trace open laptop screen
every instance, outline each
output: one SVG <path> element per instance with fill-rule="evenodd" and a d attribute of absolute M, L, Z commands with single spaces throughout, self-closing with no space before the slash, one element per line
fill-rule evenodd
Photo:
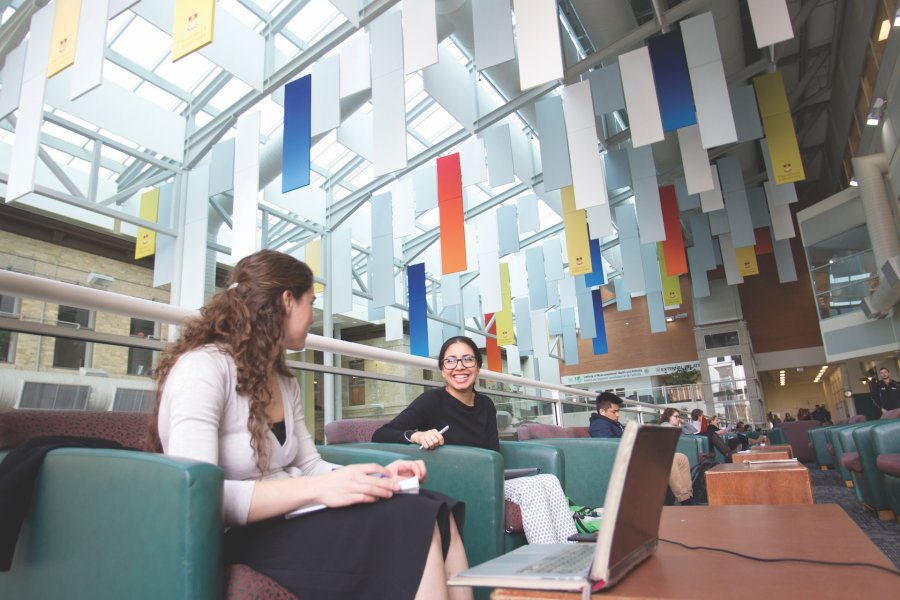
<path fill-rule="evenodd" d="M 604 506 L 604 520 L 598 541 L 599 551 L 609 548 L 608 562 L 599 556 L 592 575 L 595 580 L 604 581 L 607 586 L 616 582 L 636 564 L 652 554 L 656 547 L 660 520 L 679 432 L 675 428 L 629 424 L 624 435 L 637 437 L 633 445 L 623 437 L 620 455 L 630 447 L 631 453 L 627 456 L 618 456 L 610 481 Z M 609 543 L 604 543 L 604 535 L 613 537 Z M 603 565 L 608 565 L 608 572 L 602 573 Z"/>

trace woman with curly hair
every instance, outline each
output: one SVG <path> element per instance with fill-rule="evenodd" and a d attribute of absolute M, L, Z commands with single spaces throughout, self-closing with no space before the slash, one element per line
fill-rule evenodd
<path fill-rule="evenodd" d="M 302 598 L 471 598 L 470 588 L 447 589 L 446 578 L 468 567 L 460 536 L 463 507 L 448 497 L 422 490 L 419 495 L 399 494 L 399 479 L 415 476 L 423 482 L 427 471 L 422 461 L 399 460 L 385 467 L 374 464 L 358 464 L 339 467 L 322 460 L 305 425 L 299 385 L 286 366 L 284 351 L 303 349 L 313 318 L 313 276 L 307 265 L 285 254 L 266 249 L 240 260 L 233 270 L 225 290 L 215 295 L 196 318 L 185 324 L 181 337 L 164 352 L 158 368 L 157 419 L 151 427 L 151 440 L 160 440 L 163 453 L 218 464 L 224 471 L 223 521 L 226 527 L 225 561 L 245 564 L 269 576 Z M 287 520 L 284 515 L 300 507 L 319 504 L 329 508 Z"/>

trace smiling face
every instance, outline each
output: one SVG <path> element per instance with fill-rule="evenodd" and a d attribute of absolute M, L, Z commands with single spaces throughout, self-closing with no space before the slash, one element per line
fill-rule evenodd
<path fill-rule="evenodd" d="M 448 391 L 462 393 L 470 392 L 474 387 L 477 380 L 480 369 L 476 363 L 469 367 L 464 366 L 464 362 L 472 363 L 471 359 L 463 360 L 463 357 L 474 357 L 472 348 L 467 344 L 462 342 L 456 342 L 448 346 L 443 356 L 444 361 L 449 358 L 456 359 L 456 364 L 451 368 L 442 363 L 441 374 L 447 383 Z"/>
<path fill-rule="evenodd" d="M 304 349 L 309 329 L 313 321 L 313 304 L 315 300 L 314 290 L 310 289 L 299 297 L 293 297 L 290 291 L 285 291 L 282 296 L 285 309 L 283 345 L 285 349 L 294 350 Z"/>

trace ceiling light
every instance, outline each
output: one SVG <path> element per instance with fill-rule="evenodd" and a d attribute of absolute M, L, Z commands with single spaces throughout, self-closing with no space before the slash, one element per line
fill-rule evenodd
<path fill-rule="evenodd" d="M 880 42 L 887 40 L 890 32 L 891 26 L 891 22 L 889 19 L 885 19 L 882 23 L 879 32 L 878 36 L 877 41 Z"/>
<path fill-rule="evenodd" d="M 852 177 L 849 182 L 849 185 L 853 187 L 858 187 L 859 185 L 859 183 L 856 177 Z"/>
<path fill-rule="evenodd" d="M 871 110 L 867 117 L 866 125 L 871 126 L 878 126 L 884 115 L 887 102 L 885 98 L 877 97 L 874 102 Z"/>
<path fill-rule="evenodd" d="M 898 10 L 895 16 L 895 18 L 893 24 L 894 27 L 900 27 L 900 10 Z"/>

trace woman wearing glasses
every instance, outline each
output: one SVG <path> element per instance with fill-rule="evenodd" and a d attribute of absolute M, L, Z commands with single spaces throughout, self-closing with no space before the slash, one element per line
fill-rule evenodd
<path fill-rule="evenodd" d="M 474 390 L 482 363 L 482 358 L 474 340 L 464 336 L 456 336 L 445 341 L 439 352 L 438 364 L 446 384 L 443 388 L 434 388 L 424 392 L 396 417 L 373 434 L 372 441 L 382 443 L 416 443 L 429 451 L 446 444 L 470 446 L 500 451 L 495 405 L 489 397 Z M 563 542 L 576 531 L 563 490 L 554 475 L 537 475 L 507 480 L 505 484 L 505 498 L 520 505 L 526 537 L 530 543 L 554 543 Z"/>

